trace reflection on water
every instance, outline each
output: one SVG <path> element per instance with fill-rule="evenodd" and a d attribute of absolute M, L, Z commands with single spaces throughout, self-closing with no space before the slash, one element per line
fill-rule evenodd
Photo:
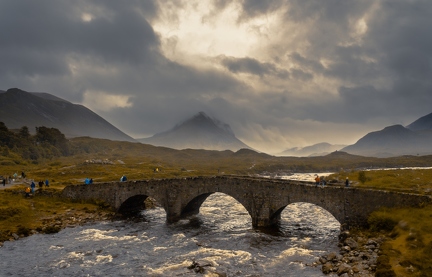
<path fill-rule="evenodd" d="M 319 268 L 310 266 L 321 254 L 336 249 L 339 223 L 327 212 L 316 206 L 305 203 L 298 203 L 287 206 L 282 213 L 282 219 L 278 228 L 262 230 L 253 229 L 250 216 L 243 206 L 232 198 L 220 193 L 214 193 L 203 203 L 199 214 L 172 224 L 165 224 L 165 211 L 161 208 L 144 211 L 142 221 L 127 221 L 105 222 L 92 225 L 66 229 L 55 235 L 35 235 L 12 243 L 7 241 L 0 251 L 0 276 L 196 276 L 195 270 L 187 268 L 195 261 L 204 266 L 205 272 L 202 276 L 217 276 L 216 273 L 224 273 L 228 276 L 324 276 Z"/>

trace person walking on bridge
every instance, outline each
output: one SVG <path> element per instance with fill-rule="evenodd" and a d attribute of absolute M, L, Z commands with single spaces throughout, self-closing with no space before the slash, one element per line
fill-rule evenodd
<path fill-rule="evenodd" d="M 320 177 L 317 175 L 316 174 L 315 181 L 316 186 L 317 188 L 320 183 Z"/>

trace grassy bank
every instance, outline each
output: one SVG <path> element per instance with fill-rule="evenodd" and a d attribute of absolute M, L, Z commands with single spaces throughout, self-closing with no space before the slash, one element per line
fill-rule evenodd
<path fill-rule="evenodd" d="M 432 276 L 432 205 L 425 205 L 427 206 L 416 208 L 382 209 L 371 214 L 368 221 L 370 226 L 369 230 L 361 230 L 369 236 L 377 236 L 377 233 L 386 235 L 388 239 L 381 249 L 382 253 L 376 276 L 404 276 L 421 277 Z M 432 169 L 399 169 L 395 170 L 363 171 L 340 172 L 329 176 L 329 179 L 337 179 L 343 181 L 347 176 L 352 183 L 351 186 L 358 187 L 375 189 L 407 192 L 430 195 L 432 190 Z"/>
<path fill-rule="evenodd" d="M 374 212 L 369 219 L 370 229 L 368 230 L 369 235 L 373 236 L 378 232 L 387 236 L 388 238 L 386 242 L 382 247 L 382 255 L 388 262 L 382 264 L 376 276 L 408 276 L 423 277 L 432 276 L 432 204 L 421 208 L 385 209 Z M 391 275 L 392 271 L 396 275 Z"/>
<path fill-rule="evenodd" d="M 54 188 L 42 189 L 43 192 L 39 191 L 33 196 L 26 198 L 23 194 L 24 186 L 18 186 L 11 189 L 7 189 L 0 191 L 0 242 L 5 241 L 10 239 L 13 233 L 19 236 L 27 236 L 31 234 L 31 230 L 35 230 L 42 233 L 51 233 L 60 231 L 60 222 L 63 222 L 66 217 L 76 217 L 80 214 L 94 214 L 104 209 L 95 203 L 79 203 L 60 198 L 58 195 L 59 190 Z"/>
<path fill-rule="evenodd" d="M 344 181 L 347 176 L 352 183 L 352 186 L 358 187 L 394 191 L 407 192 L 421 194 L 432 195 L 432 169 L 397 169 L 393 170 L 385 170 L 363 171 L 356 170 L 346 172 L 342 171 L 329 176 L 329 179 L 336 179 L 341 181 Z"/>

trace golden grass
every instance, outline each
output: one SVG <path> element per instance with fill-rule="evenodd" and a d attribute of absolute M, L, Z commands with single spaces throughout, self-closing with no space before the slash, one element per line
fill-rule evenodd
<path fill-rule="evenodd" d="M 366 188 L 386 190 L 408 192 L 431 195 L 432 193 L 432 169 L 397 169 L 393 170 L 386 170 L 364 171 L 367 179 L 368 179 L 364 184 L 359 181 L 359 171 L 341 172 L 329 176 L 330 179 L 334 178 L 343 181 L 347 176 L 353 182 L 352 186 Z"/>
<path fill-rule="evenodd" d="M 87 212 L 94 212 L 99 208 L 98 205 L 90 203 L 78 203 L 69 201 L 58 197 L 38 195 L 30 198 L 25 198 L 22 193 L 24 186 L 19 186 L 12 189 L 7 189 L 0 191 L 0 241 L 6 240 L 11 233 L 17 233 L 20 228 L 35 229 L 42 226 L 42 219 L 57 215 L 60 216 L 70 210 L 84 210 Z M 44 189 L 55 194 L 56 189 Z"/>
<path fill-rule="evenodd" d="M 374 212 L 370 217 L 379 217 L 382 219 L 389 219 L 396 224 L 388 237 L 392 238 L 388 240 L 382 249 L 384 254 L 390 258 L 390 263 L 397 276 L 432 276 L 432 204 L 421 208 L 385 209 Z"/>

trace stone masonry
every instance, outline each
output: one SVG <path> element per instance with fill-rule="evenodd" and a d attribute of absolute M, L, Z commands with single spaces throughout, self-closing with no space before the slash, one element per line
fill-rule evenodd
<path fill-rule="evenodd" d="M 399 207 L 418 206 L 432 201 L 430 196 L 349 187 L 331 186 L 320 188 L 311 183 L 276 179 L 235 176 L 226 176 L 196 177 L 165 179 L 156 179 L 121 182 L 95 183 L 88 185 L 71 185 L 66 187 L 61 194 L 65 197 L 78 200 L 98 200 L 106 202 L 116 211 L 120 213 L 136 212 L 144 208 L 144 200 L 148 197 L 154 198 L 166 211 L 168 222 L 174 222 L 186 216 L 199 213 L 199 208 L 209 195 L 216 192 L 224 193 L 234 198 L 245 207 L 252 219 L 253 227 L 266 227 L 277 223 L 284 208 L 291 203 L 302 202 L 314 204 L 321 207 L 331 213 L 341 224 L 345 228 L 352 226 L 365 226 L 370 213 L 381 207 Z"/>

